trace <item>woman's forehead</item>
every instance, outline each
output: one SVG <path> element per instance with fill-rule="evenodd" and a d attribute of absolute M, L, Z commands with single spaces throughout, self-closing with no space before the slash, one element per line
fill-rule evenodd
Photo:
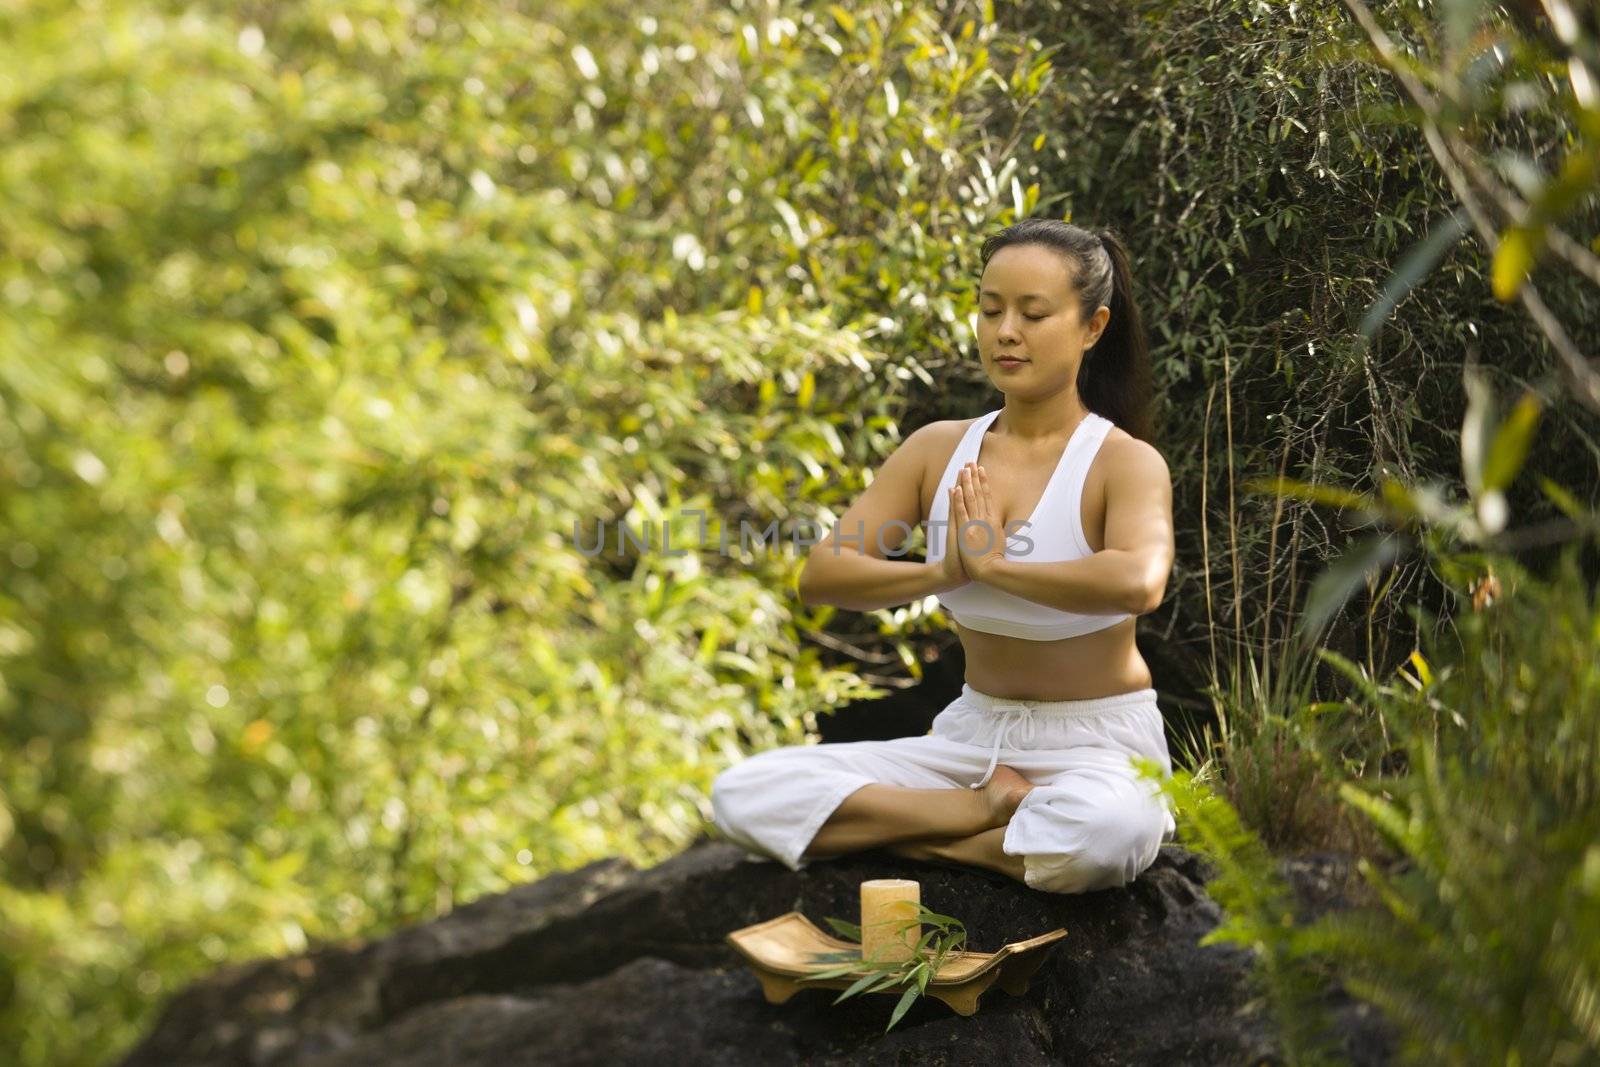
<path fill-rule="evenodd" d="M 988 262 L 980 280 L 979 295 L 1022 299 L 1033 296 L 1049 299 L 1066 295 L 1071 289 L 1071 276 L 1062 256 L 1050 250 L 1034 246 L 1001 248 Z"/>

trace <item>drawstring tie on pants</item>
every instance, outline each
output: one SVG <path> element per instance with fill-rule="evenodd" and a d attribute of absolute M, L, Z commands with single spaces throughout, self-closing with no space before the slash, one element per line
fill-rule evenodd
<path fill-rule="evenodd" d="M 999 752 L 1003 744 L 1010 748 L 1010 735 L 1013 727 L 1019 724 L 1024 726 L 1023 740 L 1031 741 L 1034 735 L 1034 718 L 1032 705 L 1023 703 L 1010 703 L 996 706 L 1004 709 L 1002 715 L 1004 722 L 996 732 L 988 768 L 979 781 L 970 784 L 970 789 L 980 789 L 989 781 L 997 764 Z"/>

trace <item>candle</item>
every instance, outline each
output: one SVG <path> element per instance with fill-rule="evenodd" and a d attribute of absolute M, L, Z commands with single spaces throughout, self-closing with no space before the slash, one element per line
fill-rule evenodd
<path fill-rule="evenodd" d="M 896 932 L 897 925 L 907 920 L 915 920 L 920 899 L 920 886 L 917 881 L 908 879 L 873 879 L 860 883 L 862 949 L 863 959 L 903 961 L 909 959 L 921 935 L 921 923 L 914 922 L 901 933 Z"/>

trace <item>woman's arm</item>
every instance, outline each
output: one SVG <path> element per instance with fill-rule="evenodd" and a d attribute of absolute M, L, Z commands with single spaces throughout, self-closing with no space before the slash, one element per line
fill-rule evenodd
<path fill-rule="evenodd" d="M 805 605 L 830 604 L 851 610 L 866 611 L 899 605 L 967 583 L 949 581 L 938 563 L 881 558 L 844 548 L 824 566 L 817 566 L 817 556 L 813 555 L 802 573 L 799 585 L 799 597 Z"/>
<path fill-rule="evenodd" d="M 1163 599 L 1175 554 L 1171 477 L 1163 455 L 1150 444 L 1133 438 L 1105 445 L 1106 497 L 1104 548 L 1080 559 L 1041 563 L 1007 559 L 997 547 L 974 553 L 966 560 L 967 571 L 974 579 L 1037 603 L 1069 612 L 1142 614 L 1154 611 Z M 985 521 L 996 523 L 985 480 L 964 471 L 957 480 Z M 966 505 L 957 503 L 957 523 L 963 522 Z"/>
<path fill-rule="evenodd" d="M 924 520 L 921 510 L 922 481 L 926 472 L 930 444 L 938 440 L 932 423 L 913 432 L 883 463 L 876 476 L 825 539 L 813 547 L 797 582 L 800 601 L 809 606 L 828 604 L 851 610 L 864 611 L 899 605 L 965 584 L 966 578 L 955 580 L 948 576 L 949 567 L 910 559 L 888 558 Z"/>

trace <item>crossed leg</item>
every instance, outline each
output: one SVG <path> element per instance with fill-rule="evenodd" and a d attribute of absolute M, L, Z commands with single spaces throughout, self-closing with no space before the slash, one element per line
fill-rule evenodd
<path fill-rule="evenodd" d="M 1023 857 L 1006 855 L 1001 848 L 1010 818 L 1035 785 L 1012 767 L 997 765 L 988 783 L 979 792 L 961 788 L 916 789 L 879 784 L 862 787 L 845 799 L 814 836 L 804 855 L 809 859 L 874 846 L 908 858 L 933 859 L 979 866 L 1022 880 Z"/>
<path fill-rule="evenodd" d="M 888 852 L 908 858 L 975 866 L 1005 875 L 1025 884 L 1025 857 L 1005 853 L 1002 848 L 1011 817 L 1025 796 L 1035 788 L 1034 784 L 1008 765 L 998 765 L 986 789 L 1005 798 L 996 822 L 974 833 L 931 836 L 895 842 L 884 846 Z"/>
<path fill-rule="evenodd" d="M 896 843 L 886 846 L 886 850 L 894 854 L 914 859 L 943 861 L 975 866 L 995 871 L 1025 884 L 1025 860 L 1023 856 L 1007 854 L 1001 849 L 1008 825 L 1000 825 L 968 836 L 943 838 L 927 838 Z"/>
<path fill-rule="evenodd" d="M 993 870 L 1045 892 L 1074 893 L 1126 885 L 1153 862 L 1168 831 L 1171 815 L 1143 781 L 1122 769 L 1107 765 L 1076 767 L 1049 777 L 1044 785 L 1026 789 L 1032 799 L 1026 810 L 1019 804 L 1005 823 L 967 836 L 925 836 L 887 846 L 891 852 L 911 858 L 965 864 Z M 1019 854 L 1010 856 L 1002 849 L 1008 835 Z"/>

